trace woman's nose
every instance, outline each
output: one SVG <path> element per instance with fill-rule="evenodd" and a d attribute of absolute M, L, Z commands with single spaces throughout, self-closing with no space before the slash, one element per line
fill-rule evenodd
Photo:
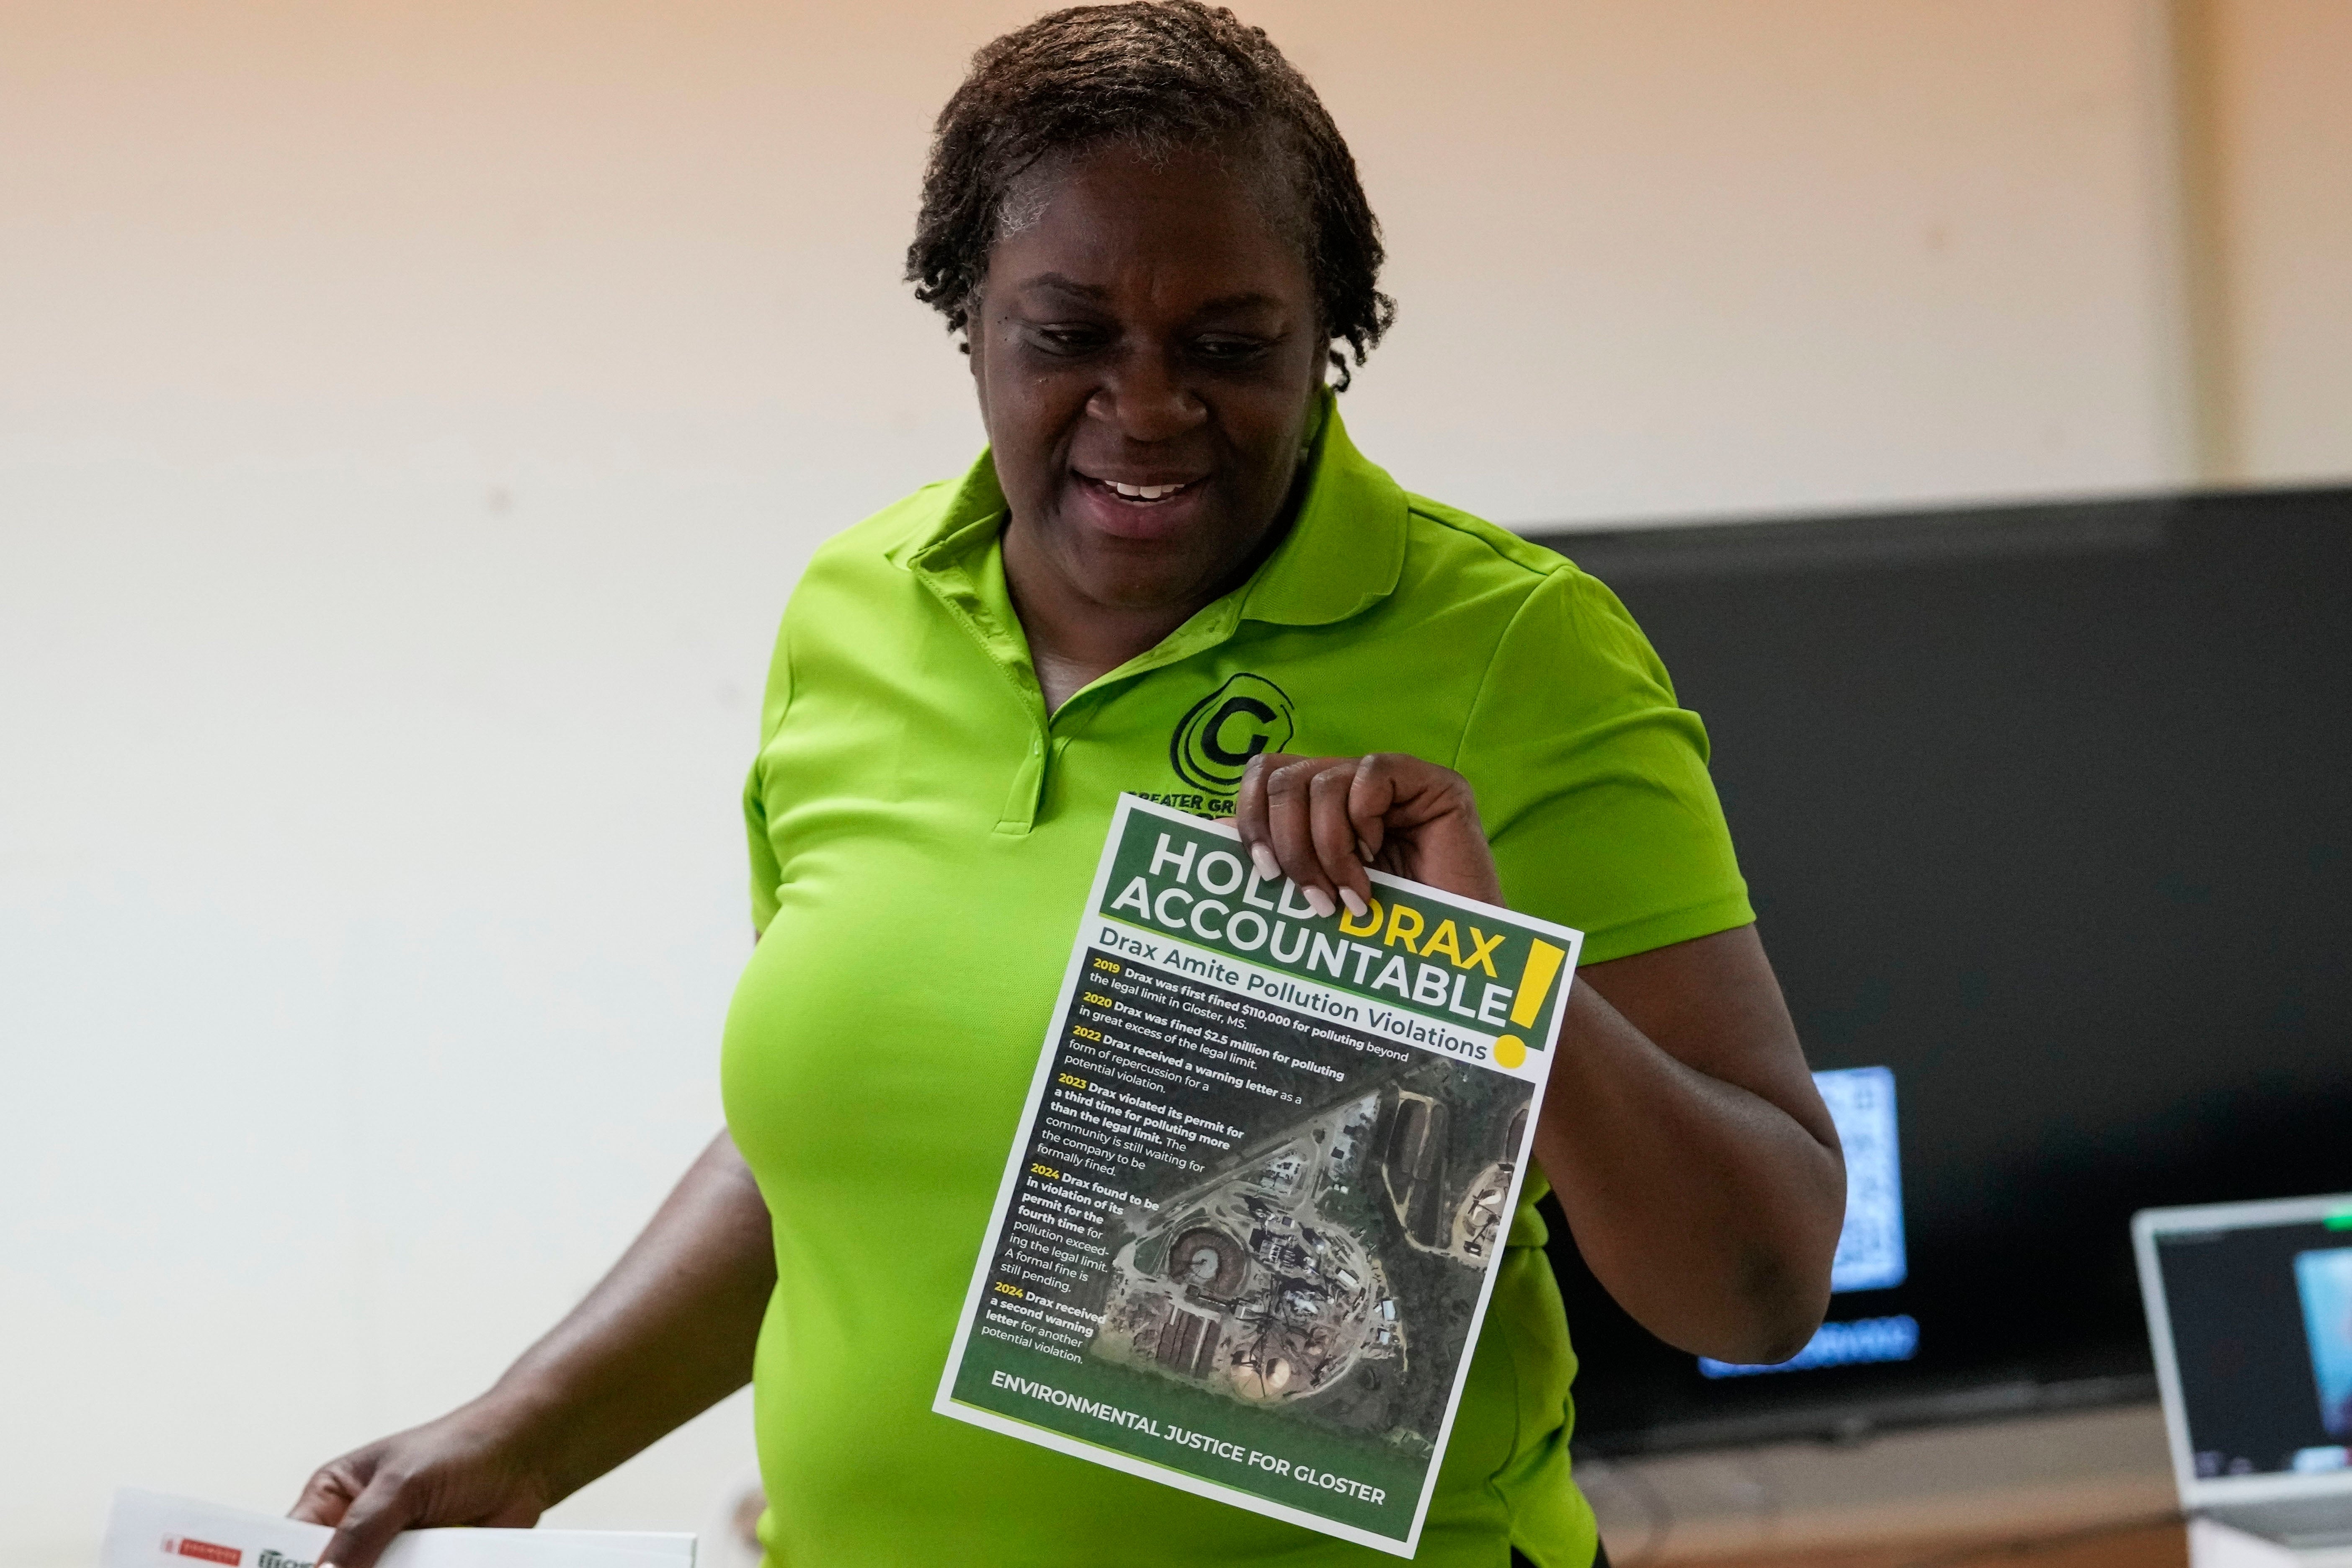
<path fill-rule="evenodd" d="M 1188 433 L 1206 422 L 1207 411 L 1204 402 L 1181 381 L 1165 355 L 1154 353 L 1126 355 L 1087 401 L 1087 415 L 1113 426 L 1124 438 L 1141 443 L 1161 443 Z"/>

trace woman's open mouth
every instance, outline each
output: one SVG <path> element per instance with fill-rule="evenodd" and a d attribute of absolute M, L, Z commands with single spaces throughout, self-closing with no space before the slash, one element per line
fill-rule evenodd
<path fill-rule="evenodd" d="M 1144 506 L 1157 505 L 1196 489 L 1204 481 L 1200 479 L 1153 484 L 1132 484 L 1080 474 L 1090 488 L 1108 492 L 1123 502 Z"/>
<path fill-rule="evenodd" d="M 1099 531 L 1113 537 L 1149 542 L 1166 541 L 1188 531 L 1207 493 L 1207 476 L 1188 479 L 1151 476 L 1150 482 L 1104 479 L 1073 470 L 1082 514 Z"/>

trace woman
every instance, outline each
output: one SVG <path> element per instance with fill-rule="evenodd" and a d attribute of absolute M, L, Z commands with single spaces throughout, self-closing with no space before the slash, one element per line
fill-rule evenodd
<path fill-rule="evenodd" d="M 1581 927 L 1589 942 L 1537 1132 L 1536 1153 L 1596 1275 L 1650 1329 L 1690 1352 L 1754 1363 L 1791 1354 L 1820 1321 L 1843 1197 L 1841 1158 L 1758 940 L 1704 764 L 1704 737 L 1614 597 L 1561 559 L 1445 507 L 1407 496 L 1349 446 L 1331 394 L 1389 324 L 1377 230 L 1344 143 L 1308 87 L 1260 33 L 1190 0 L 1066 10 L 990 44 L 940 117 L 909 277 L 965 341 L 990 448 L 960 482 L 931 486 L 826 544 L 786 609 L 747 799 L 759 942 L 730 1016 L 723 1067 L 729 1124 L 590 1299 L 475 1403 L 321 1468 L 296 1513 L 339 1527 L 326 1561 L 362 1568 L 405 1525 L 520 1524 L 751 1378 L 770 1509 L 762 1537 L 782 1564 L 1370 1562 L 1363 1549 L 931 1415 L 929 1406 L 1115 795 L 1127 789 L 1235 816 L 1254 858 L 1297 881 L 1321 910 L 1362 907 L 1371 864 Z M 1419 1552 L 1423 1562 L 1583 1568 L 1598 1547 L 1566 1459 L 1573 1357 L 1531 1205 L 1517 1215 Z M 1207 728 L 1185 720 L 1228 689 L 1249 698 Z"/>

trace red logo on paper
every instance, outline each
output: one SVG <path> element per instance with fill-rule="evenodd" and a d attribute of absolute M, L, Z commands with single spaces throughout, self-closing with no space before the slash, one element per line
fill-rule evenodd
<path fill-rule="evenodd" d="M 163 1548 L 167 1554 L 176 1554 L 236 1568 L 242 1562 L 242 1552 L 240 1549 L 188 1538 L 171 1537 L 163 1540 Z"/>

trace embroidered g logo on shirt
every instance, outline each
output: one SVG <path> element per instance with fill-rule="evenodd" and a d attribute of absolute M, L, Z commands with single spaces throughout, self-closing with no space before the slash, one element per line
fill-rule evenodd
<path fill-rule="evenodd" d="M 1264 751 L 1281 751 L 1288 745 L 1295 730 L 1293 705 L 1286 693 L 1265 677 L 1245 673 L 1234 675 L 1186 713 L 1171 736 L 1171 764 L 1185 783 L 1212 793 L 1229 795 L 1237 790 L 1249 760 Z"/>

